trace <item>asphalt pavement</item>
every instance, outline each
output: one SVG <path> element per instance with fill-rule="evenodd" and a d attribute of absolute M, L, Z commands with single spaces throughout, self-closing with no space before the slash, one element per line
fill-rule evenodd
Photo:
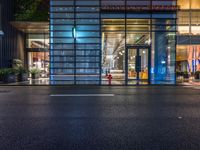
<path fill-rule="evenodd" d="M 191 87 L 173 86 L 116 86 L 111 87 L 105 86 L 13 86 L 0 86 L 0 149 L 3 150 L 200 150 L 200 89 Z"/>

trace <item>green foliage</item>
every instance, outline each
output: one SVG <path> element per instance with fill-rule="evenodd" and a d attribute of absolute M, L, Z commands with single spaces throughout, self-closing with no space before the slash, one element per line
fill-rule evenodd
<path fill-rule="evenodd" d="M 200 71 L 196 71 L 195 74 L 195 75 L 199 75 L 200 73 Z"/>
<path fill-rule="evenodd" d="M 37 68 L 32 68 L 30 71 L 30 72 L 32 75 L 36 75 L 40 73 L 40 70 Z"/>
<path fill-rule="evenodd" d="M 39 8 L 43 0 L 16 0 L 16 11 L 15 16 L 17 21 L 47 21 L 48 19 L 48 7 L 40 9 Z"/>
<path fill-rule="evenodd" d="M 200 71 L 196 71 L 194 77 L 195 75 L 195 79 L 200 79 Z"/>
<path fill-rule="evenodd" d="M 21 74 L 28 73 L 28 70 L 24 68 L 23 63 L 23 61 L 19 59 L 13 59 L 12 66 L 12 68 L 16 70 L 16 74 Z"/>
<path fill-rule="evenodd" d="M 178 71 L 176 71 L 176 75 L 177 77 L 185 75 L 184 74 L 184 72 Z"/>
<path fill-rule="evenodd" d="M 23 62 L 19 59 L 13 59 L 12 66 L 14 68 L 18 68 L 23 66 Z"/>
<path fill-rule="evenodd" d="M 28 73 L 28 70 L 26 69 L 22 66 L 18 67 L 16 71 L 17 71 L 17 74 L 24 74 Z"/>
<path fill-rule="evenodd" d="M 11 74 L 15 75 L 16 73 L 16 69 L 10 68 L 3 68 L 5 69 L 1 69 L 0 72 L 1 76 L 3 77 L 8 75 Z"/>
<path fill-rule="evenodd" d="M 4 80 L 3 79 L 3 69 L 0 69 L 0 81 Z"/>

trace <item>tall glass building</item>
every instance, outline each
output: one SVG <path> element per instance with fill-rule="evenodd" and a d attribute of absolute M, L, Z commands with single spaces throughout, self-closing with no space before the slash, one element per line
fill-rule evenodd
<path fill-rule="evenodd" d="M 50 5 L 50 84 L 94 84 L 101 85 L 108 84 L 107 74 L 112 74 L 112 84 L 119 85 L 168 84 L 176 84 L 176 78 L 175 74 L 176 68 L 176 32 L 177 4 L 177 0 L 51 0 Z"/>

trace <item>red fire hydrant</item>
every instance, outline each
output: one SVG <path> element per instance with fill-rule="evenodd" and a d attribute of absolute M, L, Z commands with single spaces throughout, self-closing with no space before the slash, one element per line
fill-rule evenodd
<path fill-rule="evenodd" d="M 112 77 L 112 75 L 110 74 L 107 76 L 109 85 L 111 85 Z"/>

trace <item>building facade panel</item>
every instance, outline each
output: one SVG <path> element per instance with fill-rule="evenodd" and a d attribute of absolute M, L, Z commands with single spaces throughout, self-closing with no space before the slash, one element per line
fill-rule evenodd
<path fill-rule="evenodd" d="M 52 84 L 100 84 L 100 58 L 101 50 L 100 17 L 100 0 L 90 0 L 84 1 L 80 0 L 72 1 L 54 1 L 52 0 L 50 10 L 50 45 L 51 53 L 50 55 L 51 71 L 50 79 Z"/>

